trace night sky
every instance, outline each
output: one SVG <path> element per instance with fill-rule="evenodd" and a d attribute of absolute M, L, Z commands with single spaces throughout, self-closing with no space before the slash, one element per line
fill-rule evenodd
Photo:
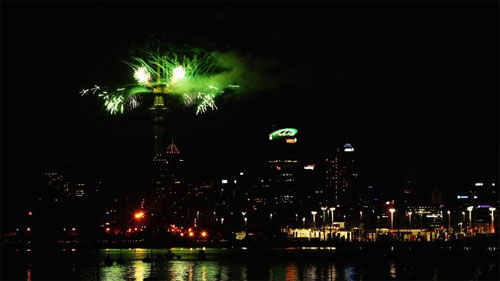
<path fill-rule="evenodd" d="M 193 178 L 214 177 L 262 165 L 267 158 L 266 142 L 272 125 L 298 127 L 302 157 L 314 161 L 332 154 L 338 145 L 348 142 L 357 150 L 361 177 L 366 184 L 373 184 L 389 194 L 400 188 L 403 175 L 416 164 L 419 189 L 441 188 L 446 194 L 468 186 L 475 181 L 498 181 L 499 130 L 498 3 L 391 3 L 315 4 L 177 4 L 57 3 L 2 3 L 1 31 L 2 37 L 1 103 L 2 107 L 2 202 L 20 202 L 37 188 L 37 178 L 46 166 L 64 163 L 71 164 L 83 180 L 89 179 L 93 154 L 96 175 L 115 190 L 128 190 L 149 184 L 152 147 L 150 115 L 143 109 L 117 116 L 110 116 L 95 98 L 78 94 L 81 89 L 99 85 L 115 85 L 130 80 L 130 68 L 119 61 L 128 59 L 133 46 L 147 43 L 153 35 L 160 35 L 177 44 L 202 44 L 216 50 L 236 52 L 252 59 L 272 85 L 256 91 L 225 96 L 218 102 L 219 110 L 196 116 L 193 109 L 173 108 L 168 118 L 168 138 L 172 137 L 190 165 L 190 174 Z"/>

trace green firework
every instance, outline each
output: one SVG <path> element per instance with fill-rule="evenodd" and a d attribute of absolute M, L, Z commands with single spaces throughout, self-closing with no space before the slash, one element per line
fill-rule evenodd
<path fill-rule="evenodd" d="M 142 57 L 134 57 L 129 61 L 124 61 L 132 70 L 131 76 L 135 79 L 135 83 L 128 84 L 112 89 L 108 88 L 102 89 L 98 86 L 89 89 L 85 89 L 79 92 L 83 95 L 88 94 L 97 94 L 99 98 L 103 100 L 105 109 L 112 114 L 122 113 L 126 110 L 135 108 L 141 105 L 140 96 L 150 94 L 159 94 L 176 95 L 183 99 L 186 106 L 196 106 L 196 114 L 218 109 L 215 103 L 215 99 L 226 90 L 240 87 L 236 84 L 239 75 L 238 64 L 231 63 L 234 57 L 220 53 L 205 53 L 197 51 L 190 55 L 178 55 L 171 52 L 164 54 L 148 52 Z"/>

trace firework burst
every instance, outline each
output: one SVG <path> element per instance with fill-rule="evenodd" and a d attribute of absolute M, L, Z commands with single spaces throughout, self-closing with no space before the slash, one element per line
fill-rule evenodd
<path fill-rule="evenodd" d="M 220 66 L 218 56 L 214 54 L 197 55 L 189 56 L 179 56 L 175 54 L 164 55 L 148 52 L 143 58 L 133 57 L 131 61 L 123 62 L 133 70 L 132 77 L 136 79 L 134 83 L 121 86 L 113 89 L 97 86 L 79 91 L 83 95 L 89 94 L 96 95 L 102 99 L 106 110 L 112 114 L 122 113 L 126 110 L 135 109 L 141 105 L 140 96 L 150 94 L 154 95 L 163 94 L 180 96 L 186 106 L 196 106 L 196 114 L 204 113 L 210 110 L 218 110 L 215 101 L 216 97 L 224 93 L 224 89 L 234 89 L 239 87 L 227 74 L 228 70 Z"/>

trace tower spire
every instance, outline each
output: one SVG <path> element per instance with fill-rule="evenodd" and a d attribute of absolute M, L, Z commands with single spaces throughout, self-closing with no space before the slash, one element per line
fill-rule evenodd
<path fill-rule="evenodd" d="M 176 145 L 174 144 L 174 140 L 172 137 L 172 142 L 167 148 L 166 153 L 169 154 L 180 154 L 180 152 Z"/>

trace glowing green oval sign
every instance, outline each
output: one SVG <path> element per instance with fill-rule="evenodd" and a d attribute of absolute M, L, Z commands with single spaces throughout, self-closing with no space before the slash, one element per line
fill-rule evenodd
<path fill-rule="evenodd" d="M 298 130 L 294 128 L 284 128 L 275 131 L 270 134 L 269 137 L 270 140 L 284 138 L 295 136 L 297 134 Z"/>

